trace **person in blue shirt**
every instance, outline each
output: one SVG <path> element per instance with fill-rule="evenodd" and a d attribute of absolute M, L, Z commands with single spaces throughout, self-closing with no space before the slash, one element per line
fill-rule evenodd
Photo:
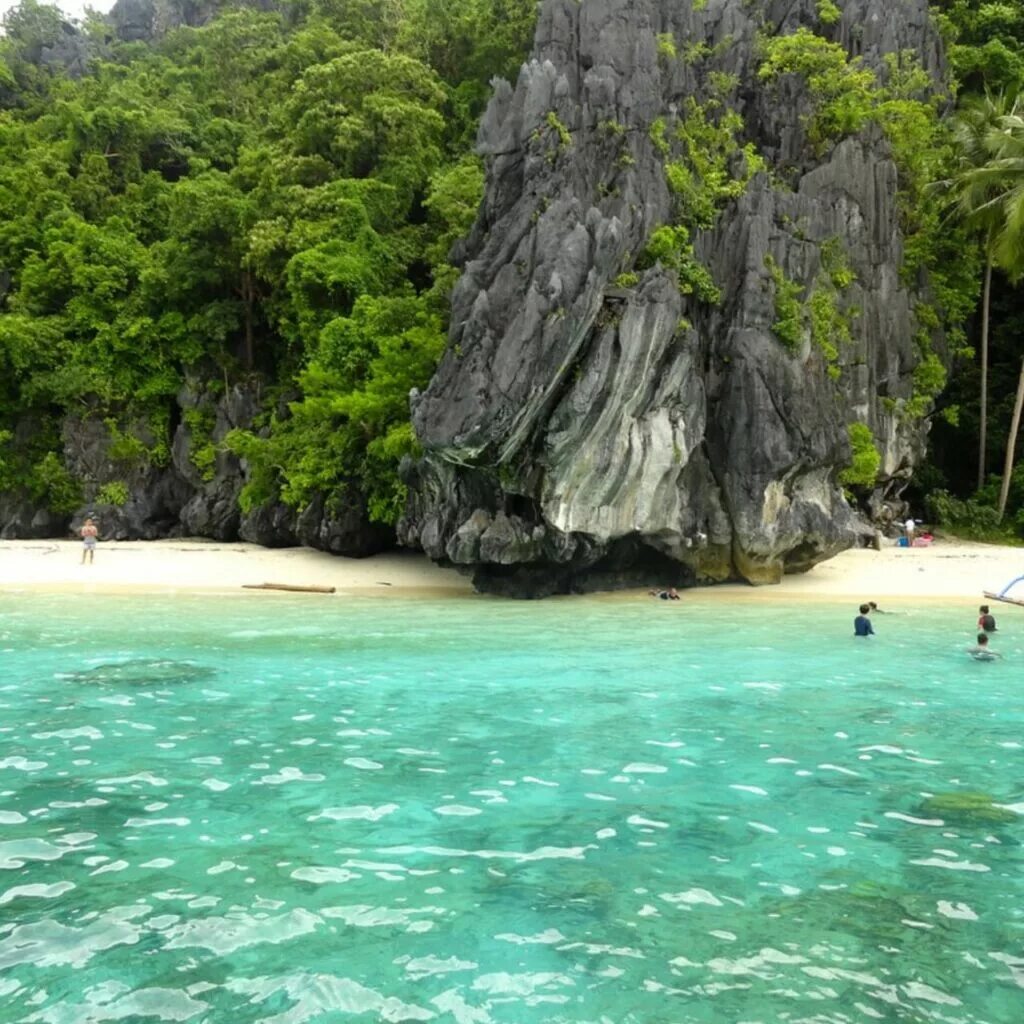
<path fill-rule="evenodd" d="M 871 609 L 869 604 L 861 604 L 859 608 L 860 614 L 854 619 L 855 637 L 875 635 L 870 619 L 868 617 Z"/>

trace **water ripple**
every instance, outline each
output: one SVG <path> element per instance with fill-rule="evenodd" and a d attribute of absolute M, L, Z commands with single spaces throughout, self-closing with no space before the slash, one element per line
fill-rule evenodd
<path fill-rule="evenodd" d="M 845 612 L 802 608 L 796 637 L 792 609 L 729 607 L 730 644 L 722 644 L 722 607 L 697 598 L 684 626 L 623 599 L 522 606 L 486 602 L 279 602 L 36 598 L 0 605 L 4 631 L 0 791 L 0 1020 L 68 1024 L 147 1020 L 248 1024 L 319 1024 L 342 1019 L 453 1021 L 457 1024 L 720 1024 L 725 1021 L 1019 1024 L 1024 960 L 1019 954 L 1020 840 L 1024 806 L 1018 765 L 1024 719 L 1004 672 L 962 686 L 962 659 L 932 657 L 962 625 L 960 613 L 931 609 L 898 636 L 891 630 L 853 667 Z"/>

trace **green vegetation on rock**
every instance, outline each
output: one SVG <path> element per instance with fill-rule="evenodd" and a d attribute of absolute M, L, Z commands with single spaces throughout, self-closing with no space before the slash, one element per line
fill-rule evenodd
<path fill-rule="evenodd" d="M 775 319 L 771 326 L 772 331 L 785 348 L 795 355 L 799 351 L 806 337 L 806 330 L 803 304 L 801 298 L 803 290 L 799 284 L 787 278 L 783 270 L 770 255 L 765 257 L 765 265 L 768 270 L 774 285 L 774 301 Z"/>
<path fill-rule="evenodd" d="M 26 0 L 6 14 L 0 46 L 0 489 L 65 514 L 81 503 L 84 488 L 67 471 L 65 423 L 103 423 L 114 476 L 133 481 L 135 470 L 167 466 L 182 386 L 208 398 L 241 383 L 264 402 L 253 430 L 234 432 L 222 445 L 245 457 L 251 476 L 242 500 L 249 509 L 279 499 L 298 509 L 318 495 L 340 508 L 357 488 L 378 520 L 394 522 L 404 501 L 397 463 L 414 450 L 407 395 L 428 381 L 447 334 L 448 296 L 458 274 L 448 255 L 477 217 L 485 174 L 473 142 L 494 75 L 515 79 L 537 18 L 535 0 L 406 0 L 401 5 L 319 0 L 269 10 L 227 5 L 202 28 L 179 28 L 151 42 L 120 42 L 95 19 L 85 27 L 94 55 L 76 78 L 46 59 L 66 33 L 58 9 Z M 889 148 L 898 169 L 904 284 L 928 290 L 912 342 L 917 355 L 910 398 L 881 397 L 881 407 L 904 419 L 931 418 L 935 464 L 919 476 L 918 504 L 931 489 L 942 522 L 996 537 L 1024 533 L 1024 499 L 1008 429 L 1024 342 L 1024 121 L 1017 96 L 1024 82 L 1024 0 L 932 0 L 952 72 L 947 96 L 909 53 L 891 54 L 878 72 L 839 43 L 842 3 L 817 0 L 795 33 L 760 36 L 760 88 L 803 87 L 809 148 L 821 158 L 840 145 Z M 743 123 L 739 90 L 758 84 L 712 64 L 733 42 L 707 43 L 703 0 L 693 0 L 695 34 L 648 31 L 665 80 L 694 80 L 648 129 L 674 203 L 670 222 L 651 231 L 646 248 L 614 283 L 629 288 L 656 262 L 677 274 L 681 292 L 713 305 L 722 295 L 693 243 L 766 165 L 752 142 L 763 126 Z M 814 279 L 790 282 L 778 264 L 767 267 L 774 292 L 773 332 L 790 353 L 804 349 L 837 381 L 854 334 L 853 274 L 840 244 L 823 243 Z M 550 162 L 565 158 L 587 127 L 560 107 L 541 116 L 536 138 Z M 220 447 L 206 405 L 183 413 L 192 438 L 190 458 L 201 479 L 212 479 Z M 645 138 L 610 118 L 597 127 L 618 148 L 616 171 L 637 162 Z M 856 484 L 867 479 L 870 451 L 850 429 Z M 607 177 L 593 187 L 601 200 L 625 201 L 619 180 Z M 1008 485 L 1008 513 L 988 522 L 999 501 L 998 465 Z M 989 269 L 983 316 L 972 318 Z M 114 499 L 126 485 L 115 479 L 104 493 Z M 779 179 L 802 168 L 774 167 Z"/>
<path fill-rule="evenodd" d="M 663 116 L 652 123 L 649 134 L 653 146 L 663 159 L 666 182 L 675 202 L 674 221 L 655 230 L 636 263 L 640 270 L 657 262 L 678 272 L 681 292 L 711 304 L 721 301 L 721 292 L 708 269 L 698 261 L 691 241 L 694 231 L 711 227 L 726 204 L 743 193 L 752 177 L 766 165 L 751 143 L 741 144 L 739 138 L 743 129 L 743 117 L 726 106 L 721 96 L 735 86 L 734 77 L 724 75 L 713 83 L 716 96 L 702 104 L 691 96 L 686 98 L 679 113 L 670 124 Z"/>
<path fill-rule="evenodd" d="M 812 283 L 809 295 L 803 299 L 804 290 L 798 283 L 787 278 L 783 270 L 769 254 L 764 262 L 774 285 L 774 305 L 775 319 L 771 326 L 774 334 L 790 353 L 797 355 L 807 337 L 824 358 L 828 377 L 835 382 L 841 377 L 840 360 L 843 350 L 853 342 L 851 327 L 858 310 L 843 305 L 842 294 L 856 279 L 838 239 L 830 239 L 820 246 L 821 268 Z"/>
<path fill-rule="evenodd" d="M 122 481 L 114 481 L 104 484 L 98 491 L 95 500 L 100 505 L 124 506 L 128 502 L 130 495 L 127 485 Z"/>
<path fill-rule="evenodd" d="M 150 43 L 103 42 L 85 75 L 75 79 L 38 59 L 63 33 L 57 9 L 28 0 L 5 15 L 0 50 L 0 472 L 6 487 L 44 498 L 55 511 L 75 507 L 76 484 L 60 474 L 60 421 L 71 414 L 106 420 L 116 462 L 163 465 L 169 460 L 171 409 L 186 377 L 199 385 L 267 382 L 265 428 L 235 441 L 257 468 L 261 495 L 300 505 L 316 488 L 341 500 L 350 482 L 369 494 L 375 518 L 393 522 L 399 505 L 398 457 L 410 448 L 407 391 L 426 384 L 441 348 L 454 272 L 447 253 L 476 217 L 484 176 L 471 147 L 494 74 L 513 78 L 528 48 L 536 12 L 533 0 L 447 0 L 442 11 L 430 0 L 410 0 L 399 8 L 323 0 L 276 10 L 226 9 L 202 28 L 179 28 Z M 207 423 L 194 415 L 191 459 L 204 480 L 213 474 L 216 452 Z M 562 147 L 572 143 L 568 132 L 552 113 L 547 124 Z M 14 433 L 14 424 L 28 418 L 38 429 Z"/>
<path fill-rule="evenodd" d="M 852 453 L 852 463 L 840 473 L 839 480 L 844 486 L 870 488 L 875 485 L 881 464 L 881 456 L 875 443 L 874 437 L 869 427 L 862 423 L 853 423 L 847 426 Z"/>

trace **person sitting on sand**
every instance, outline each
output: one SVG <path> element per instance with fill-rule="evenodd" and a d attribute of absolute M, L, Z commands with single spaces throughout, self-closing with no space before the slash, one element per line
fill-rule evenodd
<path fill-rule="evenodd" d="M 659 591 L 652 590 L 648 592 L 650 596 L 654 596 L 662 600 L 680 600 L 680 596 L 675 588 L 669 587 L 671 588 Z"/>
<path fill-rule="evenodd" d="M 983 631 L 987 634 L 997 631 L 996 622 L 994 617 L 990 612 L 990 608 L 987 604 L 979 607 L 979 617 L 977 625 L 978 629 Z"/>
<path fill-rule="evenodd" d="M 871 610 L 870 604 L 861 604 L 859 608 L 860 614 L 854 619 L 855 636 L 864 637 L 874 635 L 873 627 L 868 616 Z"/>
<path fill-rule="evenodd" d="M 989 648 L 989 638 L 988 634 L 984 632 L 980 632 L 977 636 L 977 641 L 976 645 L 967 649 L 967 651 L 975 660 L 984 661 L 989 661 L 1001 658 L 1001 655 Z"/>
<path fill-rule="evenodd" d="M 88 559 L 89 564 L 93 564 L 95 551 L 98 539 L 98 529 L 92 518 L 87 518 L 80 532 L 83 542 L 82 565 L 86 564 L 86 560 Z"/>

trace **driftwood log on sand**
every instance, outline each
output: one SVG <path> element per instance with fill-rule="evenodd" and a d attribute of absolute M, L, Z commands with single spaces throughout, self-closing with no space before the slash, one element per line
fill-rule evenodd
<path fill-rule="evenodd" d="M 336 592 L 336 588 L 332 586 L 306 585 L 297 585 L 278 583 L 265 582 L 260 584 L 242 584 L 243 589 L 270 590 L 274 590 L 294 592 L 308 592 L 315 593 L 332 594 Z"/>

